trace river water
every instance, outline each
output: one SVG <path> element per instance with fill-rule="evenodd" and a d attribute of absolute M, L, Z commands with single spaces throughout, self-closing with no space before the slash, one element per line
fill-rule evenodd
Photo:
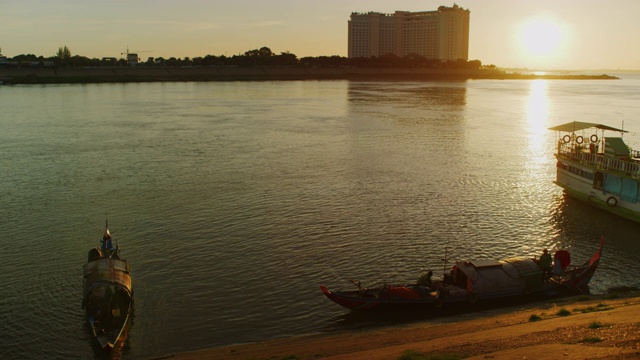
<path fill-rule="evenodd" d="M 353 288 L 348 279 L 359 279 L 366 285 L 415 280 L 425 268 L 441 269 L 445 250 L 450 258 L 497 258 L 538 255 L 542 248 L 569 248 L 576 262 L 585 261 L 597 248 L 600 235 L 607 237 L 602 265 L 592 280 L 591 291 L 598 294 L 615 285 L 639 286 L 640 225 L 607 214 L 564 197 L 561 189 L 555 186 L 554 134 L 546 128 L 572 120 L 599 122 L 629 130 L 624 139 L 633 147 L 640 148 L 640 76 L 629 73 L 614 81 L 524 81 L 400 82 L 306 81 L 0 86 L 0 285 L 0 358 L 100 358 L 84 323 L 81 306 L 82 270 L 88 249 L 99 244 L 106 218 L 134 272 L 135 314 L 126 345 L 117 356 L 139 358 L 301 334 L 342 330 L 347 311 L 326 299 L 318 289 L 321 284 L 334 288 Z"/>

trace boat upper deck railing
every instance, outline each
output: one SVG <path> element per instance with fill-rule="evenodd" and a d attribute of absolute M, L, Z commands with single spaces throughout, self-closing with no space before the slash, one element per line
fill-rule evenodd
<path fill-rule="evenodd" d="M 577 161 L 585 165 L 592 166 L 603 171 L 612 172 L 638 179 L 640 179 L 640 163 L 639 152 L 632 150 L 628 159 L 623 159 L 606 156 L 601 153 L 594 153 L 590 152 L 588 147 L 580 147 L 572 146 L 572 144 L 559 144 L 557 151 L 557 156 Z"/>

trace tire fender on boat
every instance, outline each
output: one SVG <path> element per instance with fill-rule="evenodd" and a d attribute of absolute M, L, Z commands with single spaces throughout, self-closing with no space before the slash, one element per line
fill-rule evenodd
<path fill-rule="evenodd" d="M 611 196 L 612 197 L 607 198 L 606 202 L 609 207 L 616 207 L 618 202 L 618 201 L 615 197 Z"/>
<path fill-rule="evenodd" d="M 569 143 L 571 139 L 571 136 L 569 135 L 565 135 L 563 138 L 564 143 Z"/>
<path fill-rule="evenodd" d="M 598 140 L 598 136 L 596 134 L 592 134 L 590 137 L 590 141 L 593 142 L 597 142 Z"/>
<path fill-rule="evenodd" d="M 576 139 L 576 141 L 578 144 L 582 144 L 584 139 L 583 138 L 582 136 L 578 136 Z"/>

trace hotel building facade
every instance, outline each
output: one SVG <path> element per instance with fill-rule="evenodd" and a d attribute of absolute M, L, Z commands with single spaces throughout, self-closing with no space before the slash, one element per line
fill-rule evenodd
<path fill-rule="evenodd" d="M 352 13 L 348 25 L 348 58 L 382 56 L 390 53 L 401 57 L 414 53 L 429 59 L 450 60 L 468 60 L 469 32 L 470 11 L 462 8 L 455 4 L 451 7 L 441 6 L 435 11 L 413 12 L 397 11 L 393 14 L 386 14 L 374 12 L 364 13 Z"/>

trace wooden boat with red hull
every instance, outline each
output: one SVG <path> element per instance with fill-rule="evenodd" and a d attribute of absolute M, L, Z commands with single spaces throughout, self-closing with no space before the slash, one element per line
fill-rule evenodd
<path fill-rule="evenodd" d="M 457 261 L 449 273 L 442 280 L 434 281 L 428 286 L 419 286 L 415 284 L 403 285 L 385 285 L 373 288 L 361 288 L 360 283 L 352 282 L 358 286 L 358 290 L 338 291 L 331 291 L 324 286 L 320 287 L 321 291 L 332 301 L 348 309 L 362 311 L 376 310 L 433 309 L 456 305 L 462 305 L 511 299 L 522 297 L 526 299 L 555 296 L 565 293 L 578 293 L 583 291 L 593 276 L 600 261 L 604 239 L 602 237 L 598 251 L 581 266 L 570 266 L 570 254 L 564 250 L 556 251 L 554 263 L 554 273 L 548 274 L 539 265 L 537 260 L 524 257 L 511 258 L 498 261 L 494 260 Z"/>
<path fill-rule="evenodd" d="M 133 297 L 131 275 L 131 268 L 129 262 L 120 257 L 120 249 L 118 245 L 113 249 L 112 240 L 107 226 L 102 241 L 102 246 L 93 248 L 88 252 L 88 261 L 83 268 L 84 281 L 83 300 L 82 305 L 85 310 L 88 324 L 100 347 L 106 350 L 110 350 L 124 341 L 126 331 L 133 307 Z"/>

